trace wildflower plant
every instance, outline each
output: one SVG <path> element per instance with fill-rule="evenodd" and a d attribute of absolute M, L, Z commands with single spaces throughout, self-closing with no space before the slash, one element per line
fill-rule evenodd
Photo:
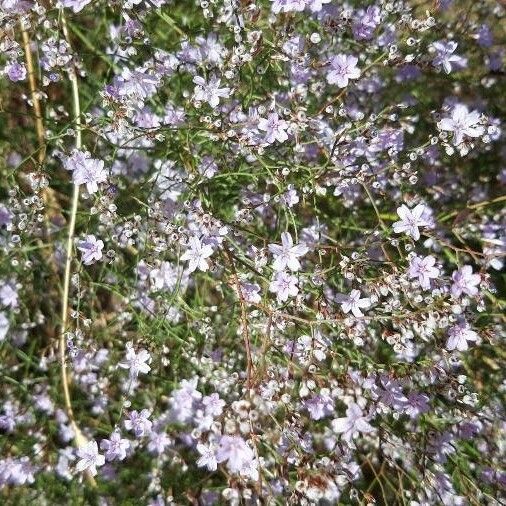
<path fill-rule="evenodd" d="M 506 101 L 506 4 L 492 0 L 93 0 L 0 0 L 0 496 L 2 504 L 283 504 L 500 505 L 506 494 L 505 416 L 506 212 Z"/>

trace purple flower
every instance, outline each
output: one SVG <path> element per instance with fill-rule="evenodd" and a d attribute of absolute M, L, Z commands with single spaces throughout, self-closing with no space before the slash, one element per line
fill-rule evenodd
<path fill-rule="evenodd" d="M 13 280 L 5 282 L 0 282 L 0 303 L 7 307 L 14 308 L 18 306 L 18 297 L 17 288 Z"/>
<path fill-rule="evenodd" d="M 448 330 L 448 339 L 446 343 L 446 348 L 451 351 L 453 350 L 464 351 L 468 350 L 468 341 L 477 341 L 479 338 L 478 334 L 472 330 L 467 322 L 463 321 L 453 326 Z"/>
<path fill-rule="evenodd" d="M 26 69 L 24 65 L 17 62 L 9 62 L 5 68 L 5 72 L 11 81 L 15 82 L 22 81 L 26 79 L 27 73 Z"/>
<path fill-rule="evenodd" d="M 213 443 L 206 445 L 198 442 L 197 447 L 197 451 L 199 452 L 200 456 L 197 462 L 197 467 L 206 467 L 210 471 L 216 471 L 217 467 L 216 451 L 216 447 Z"/>
<path fill-rule="evenodd" d="M 104 167 L 104 162 L 101 160 L 91 158 L 89 153 L 77 150 L 74 150 L 70 157 L 67 157 L 64 164 L 66 169 L 73 172 L 72 177 L 73 183 L 77 185 L 86 184 L 87 191 L 91 194 L 98 191 L 98 184 L 107 181 L 107 173 Z"/>
<path fill-rule="evenodd" d="M 430 280 L 436 278 L 441 274 L 438 268 L 434 267 L 436 260 L 431 254 L 430 256 L 422 257 L 416 256 L 411 260 L 408 272 L 408 276 L 412 279 L 417 278 L 422 289 L 430 289 Z"/>
<path fill-rule="evenodd" d="M 274 3 L 272 5 L 272 12 L 276 14 L 286 12 L 296 11 L 300 12 L 303 11 L 306 6 L 306 0 L 269 0 Z"/>
<path fill-rule="evenodd" d="M 480 274 L 474 274 L 471 265 L 464 265 L 463 267 L 452 273 L 452 277 L 453 283 L 451 288 L 451 292 L 454 297 L 460 297 L 462 293 L 464 293 L 470 296 L 475 296 L 478 292 L 478 286 L 481 280 Z"/>
<path fill-rule="evenodd" d="M 336 84 L 340 88 L 345 88 L 348 84 L 350 79 L 358 79 L 361 74 L 361 70 L 357 67 L 358 59 L 357 57 L 343 54 L 338 54 L 331 59 L 330 64 L 331 69 L 327 74 L 327 82 L 330 84 Z"/>
<path fill-rule="evenodd" d="M 284 302 L 288 300 L 288 297 L 292 296 L 293 297 L 297 295 L 299 291 L 297 284 L 298 281 L 296 277 L 286 272 L 279 272 L 275 274 L 274 279 L 270 282 L 269 289 L 271 292 L 276 293 L 278 302 Z"/>
<path fill-rule="evenodd" d="M 218 448 L 216 452 L 216 460 L 219 464 L 227 460 L 227 466 L 230 472 L 235 473 L 240 472 L 254 460 L 254 453 L 241 436 L 233 436 L 223 435 L 220 439 Z"/>
<path fill-rule="evenodd" d="M 104 465 L 105 461 L 105 457 L 99 453 L 98 448 L 97 442 L 95 440 L 91 440 L 77 450 L 77 455 L 80 459 L 75 467 L 78 472 L 87 471 L 93 476 L 97 475 L 97 467 Z"/>
<path fill-rule="evenodd" d="M 288 139 L 288 135 L 286 131 L 289 126 L 287 122 L 279 118 L 278 114 L 275 111 L 269 114 L 267 119 L 263 118 L 260 118 L 258 124 L 258 129 L 266 132 L 264 139 L 267 143 L 271 144 L 275 141 L 282 143 Z"/>
<path fill-rule="evenodd" d="M 305 408 L 309 411 L 310 417 L 314 420 L 319 420 L 327 416 L 331 415 L 334 411 L 334 400 L 330 397 L 328 393 L 321 392 L 321 393 L 312 397 L 304 403 Z"/>
<path fill-rule="evenodd" d="M 147 409 L 144 409 L 140 412 L 134 410 L 129 413 L 129 419 L 125 420 L 124 425 L 127 430 L 132 430 L 136 437 L 141 437 L 151 432 L 152 422 L 148 418 L 150 414 Z"/>
<path fill-rule="evenodd" d="M 194 91 L 195 100 L 199 102 L 207 102 L 212 108 L 216 108 L 219 104 L 221 98 L 228 98 L 230 94 L 230 88 L 226 87 L 220 88 L 221 80 L 215 76 L 208 82 L 203 78 L 199 76 L 194 76 L 193 81 L 196 85 Z"/>
<path fill-rule="evenodd" d="M 126 457 L 126 453 L 129 449 L 131 445 L 129 439 L 123 439 L 119 431 L 114 431 L 111 435 L 109 439 L 102 440 L 100 444 L 100 448 L 105 451 L 105 458 L 108 462 L 117 460 L 118 461 L 124 460 Z"/>
<path fill-rule="evenodd" d="M 464 68 L 467 64 L 467 59 L 457 55 L 453 54 L 456 49 L 458 44 L 453 41 L 438 41 L 433 43 L 430 47 L 436 54 L 432 64 L 436 67 L 442 67 L 448 75 L 452 70 Z"/>
<path fill-rule="evenodd" d="M 354 37 L 358 40 L 368 40 L 372 38 L 375 30 L 381 20 L 379 7 L 375 6 L 371 6 L 364 10 L 357 11 L 355 18 L 356 20 L 353 24 L 352 29 Z"/>
<path fill-rule="evenodd" d="M 120 96 L 127 96 L 132 98 L 136 98 L 142 101 L 155 93 L 160 83 L 160 78 L 156 76 L 148 74 L 144 69 L 136 70 L 130 70 L 129 68 L 125 68 L 118 82 Z"/>
<path fill-rule="evenodd" d="M 14 215 L 4 204 L 0 204 L 0 227 L 6 227 L 8 230 L 12 222 Z"/>
<path fill-rule="evenodd" d="M 102 250 L 104 246 L 103 241 L 98 239 L 93 235 L 87 235 L 85 239 L 78 242 L 77 248 L 82 254 L 82 260 L 84 265 L 90 265 L 102 258 Z"/>
<path fill-rule="evenodd" d="M 158 455 L 162 455 L 168 447 L 172 444 L 172 440 L 169 438 L 165 432 L 152 431 L 149 435 L 149 440 L 147 446 L 148 451 L 153 454 Z"/>
<path fill-rule="evenodd" d="M 202 402 L 203 406 L 205 407 L 205 411 L 206 415 L 212 416 L 214 418 L 219 416 L 223 413 L 223 408 L 226 404 L 224 400 L 220 399 L 219 395 L 216 393 L 211 394 L 211 395 L 203 397 Z"/>

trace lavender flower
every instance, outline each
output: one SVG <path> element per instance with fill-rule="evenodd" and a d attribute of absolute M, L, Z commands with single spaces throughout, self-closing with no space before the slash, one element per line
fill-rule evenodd
<path fill-rule="evenodd" d="M 446 343 L 446 348 L 451 351 L 453 350 L 464 351 L 468 350 L 468 341 L 477 341 L 479 338 L 478 334 L 471 329 L 467 322 L 463 321 L 453 326 L 448 330 L 448 339 Z"/>
<path fill-rule="evenodd" d="M 22 81 L 26 79 L 27 73 L 26 69 L 24 65 L 17 62 L 10 62 L 5 67 L 4 71 L 7 75 L 11 81 L 15 82 Z"/>
<path fill-rule="evenodd" d="M 358 59 L 357 57 L 343 54 L 338 54 L 331 59 L 330 64 L 331 69 L 327 74 L 327 82 L 330 84 L 336 84 L 340 88 L 345 88 L 351 79 L 358 79 L 361 74 L 360 69 L 357 68 Z"/>
<path fill-rule="evenodd" d="M 105 458 L 108 462 L 115 461 L 120 461 L 125 459 L 128 451 L 130 447 L 130 441 L 122 438 L 119 431 L 114 431 L 111 435 L 109 439 L 103 439 L 100 444 L 100 448 L 105 451 Z"/>
<path fill-rule="evenodd" d="M 419 227 L 424 227 L 430 225 L 430 223 L 426 216 L 427 214 L 427 208 L 422 204 L 417 205 L 412 209 L 410 209 L 404 204 L 397 208 L 397 213 L 401 220 L 394 223 L 393 228 L 395 233 L 405 233 L 416 241 L 420 238 Z"/>
<path fill-rule="evenodd" d="M 276 140 L 281 143 L 282 143 L 288 139 L 286 131 L 289 126 L 287 122 L 279 118 L 278 114 L 275 111 L 269 114 L 267 119 L 263 118 L 259 118 L 258 129 L 266 132 L 264 140 L 271 145 Z"/>
<path fill-rule="evenodd" d="M 281 246 L 274 244 L 269 244 L 269 250 L 274 256 L 273 269 L 279 272 L 284 270 L 288 267 L 291 271 L 298 271 L 301 267 L 298 258 L 305 255 L 308 251 L 307 245 L 301 243 L 296 245 L 293 244 L 293 240 L 289 232 L 283 232 L 281 235 L 281 240 L 282 242 Z"/>
<path fill-rule="evenodd" d="M 73 172 L 72 177 L 73 183 L 77 185 L 86 184 L 87 191 L 91 194 L 98 191 L 98 184 L 107 181 L 107 173 L 104 167 L 104 162 L 101 160 L 91 158 L 89 153 L 77 150 L 74 150 L 70 157 L 65 160 L 65 169 Z"/>
<path fill-rule="evenodd" d="M 440 272 L 438 268 L 434 267 L 436 260 L 432 255 L 424 257 L 414 256 L 410 262 L 408 274 L 410 278 L 418 278 L 418 280 L 422 289 L 430 289 L 430 280 L 438 278 Z"/>
<path fill-rule="evenodd" d="M 131 411 L 129 414 L 129 418 L 124 422 L 125 428 L 133 431 L 136 437 L 141 437 L 150 433 L 153 423 L 147 418 L 151 415 L 147 409 L 144 409 L 139 412 L 136 410 Z"/>
<path fill-rule="evenodd" d="M 98 448 L 97 442 L 95 440 L 91 440 L 77 450 L 77 455 L 80 460 L 77 462 L 76 469 L 77 472 L 88 471 L 94 477 L 97 473 L 97 467 L 103 466 L 105 462 L 105 457 L 99 453 Z"/>
<path fill-rule="evenodd" d="M 453 283 L 451 288 L 451 292 L 454 297 L 460 297 L 463 293 L 470 296 L 475 296 L 478 292 L 478 286 L 481 280 L 480 274 L 474 274 L 471 265 L 464 265 L 463 267 L 452 273 L 452 277 Z"/>
<path fill-rule="evenodd" d="M 221 83 L 220 79 L 216 77 L 212 77 L 208 84 L 204 78 L 198 76 L 194 76 L 193 81 L 196 85 L 194 91 L 195 100 L 202 102 L 207 102 L 212 108 L 216 108 L 219 104 L 221 98 L 228 98 L 230 95 L 230 88 L 226 87 L 220 87 Z"/>
<path fill-rule="evenodd" d="M 78 242 L 77 245 L 78 250 L 82 253 L 82 261 L 84 265 L 90 265 L 102 259 L 102 251 L 104 244 L 102 240 L 98 239 L 93 235 L 87 235 L 85 239 Z"/>
<path fill-rule="evenodd" d="M 296 277 L 286 272 L 279 272 L 275 274 L 275 275 L 269 286 L 269 290 L 277 295 L 278 302 L 286 302 L 290 296 L 295 297 L 299 292 L 297 284 L 298 281 Z"/>

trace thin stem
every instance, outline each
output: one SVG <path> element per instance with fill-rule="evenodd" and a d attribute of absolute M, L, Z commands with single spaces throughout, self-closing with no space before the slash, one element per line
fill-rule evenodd
<path fill-rule="evenodd" d="M 74 439 L 77 447 L 85 445 L 87 440 L 79 428 L 75 420 L 71 400 L 69 386 L 69 376 L 67 371 L 66 358 L 66 350 L 65 335 L 67 330 L 70 283 L 73 254 L 73 247 L 75 228 L 79 197 L 79 185 L 74 183 L 66 248 L 66 256 L 63 288 L 62 295 L 62 303 L 61 326 L 59 339 L 61 375 L 66 409 L 71 425 L 74 431 Z M 75 137 L 75 149 L 82 149 L 81 115 L 78 82 L 75 68 L 69 68 L 69 79 L 72 87 L 73 109 L 74 119 L 76 132 Z M 69 34 L 66 19 L 62 9 L 61 17 L 63 32 L 66 39 L 70 43 Z M 87 472 L 86 475 L 90 484 L 96 488 L 96 483 L 92 475 Z"/>

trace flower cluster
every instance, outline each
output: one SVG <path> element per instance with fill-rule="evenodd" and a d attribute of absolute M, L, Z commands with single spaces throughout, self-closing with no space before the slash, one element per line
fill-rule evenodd
<path fill-rule="evenodd" d="M 184 504 L 391 504 L 430 505 L 501 504 L 506 494 L 505 357 L 506 154 L 505 141 L 506 4 L 494 1 L 339 0 L 62 0 L 56 1 L 0 0 L 0 123 L 0 420 L 0 495 L 6 504 L 72 504 L 77 503 L 169 505 Z"/>

